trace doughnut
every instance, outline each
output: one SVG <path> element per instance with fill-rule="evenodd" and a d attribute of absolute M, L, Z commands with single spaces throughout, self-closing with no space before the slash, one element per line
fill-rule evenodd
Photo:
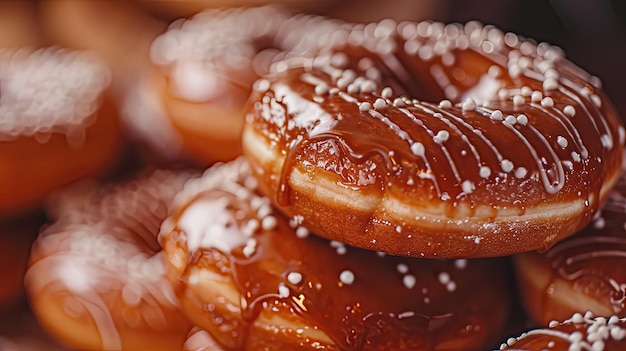
<path fill-rule="evenodd" d="M 479 350 L 495 344 L 507 321 L 511 303 L 506 263 L 500 259 L 452 260 L 431 260 L 390 256 L 383 253 L 350 247 L 338 241 L 329 241 L 311 234 L 295 220 L 290 221 L 273 209 L 269 200 L 256 192 L 256 182 L 245 159 L 240 157 L 230 163 L 213 166 L 199 179 L 189 182 L 174 201 L 170 217 L 164 222 L 159 237 L 166 260 L 166 274 L 178 296 L 182 309 L 193 323 L 210 334 L 220 345 L 229 350 L 291 350 L 317 349 L 340 350 Z"/>
<path fill-rule="evenodd" d="M 339 24 L 334 21 L 307 15 L 294 15 L 285 8 L 270 5 L 261 7 L 206 10 L 190 19 L 183 19 L 173 22 L 167 31 L 152 43 L 151 60 L 161 73 L 148 78 L 146 89 L 151 89 L 162 103 L 170 122 L 181 138 L 185 150 L 202 164 L 231 160 L 242 153 L 240 136 L 243 124 L 243 108 L 252 88 L 253 81 L 266 72 L 271 61 L 283 55 L 282 50 L 294 53 L 304 53 L 316 51 L 318 38 L 330 35 Z"/>
<path fill-rule="evenodd" d="M 120 138 L 120 128 L 116 109 L 108 95 L 109 69 L 92 54 L 86 52 L 70 51 L 58 48 L 35 49 L 3 49 L 0 53 L 0 218 L 39 206 L 44 198 L 52 191 L 75 180 L 103 173 L 116 157 L 119 150 Z"/>
<path fill-rule="evenodd" d="M 623 268 L 626 262 L 626 172 L 619 179 L 617 184 L 601 211 L 597 213 L 591 223 L 580 232 L 558 243 L 545 252 L 541 253 L 532 252 L 516 255 L 514 260 L 522 297 L 525 303 L 526 308 L 534 319 L 543 325 L 547 325 L 552 320 L 562 320 L 582 309 L 591 311 L 594 315 L 626 317 L 626 272 Z"/>
<path fill-rule="evenodd" d="M 9 221 L 4 221 L 0 223 L 0 310 L 11 306 L 21 298 L 23 293 L 23 280 L 26 267 L 31 246 L 39 231 L 39 227 L 43 224 L 43 216 L 40 214 L 30 214 L 21 218 L 13 219 Z M 0 311 L 0 320 L 2 314 Z"/>
<path fill-rule="evenodd" d="M 531 330 L 516 338 L 511 338 L 501 345 L 500 351 L 571 351 L 617 351 L 626 349 L 626 319 L 615 316 L 601 317 L 595 317 L 592 313 L 588 312 L 584 314 L 576 313 L 563 322 L 551 321 L 549 328 Z"/>
<path fill-rule="evenodd" d="M 54 222 L 41 232 L 33 247 L 25 279 L 25 285 L 33 311 L 44 329 L 60 342 L 68 347 L 83 350 L 180 350 L 191 327 L 180 311 L 174 291 L 165 278 L 161 250 L 156 239 L 162 220 L 167 216 L 169 203 L 191 176 L 191 172 L 157 170 L 150 174 L 117 185 L 103 186 L 82 183 L 62 192 L 50 201 L 49 212 Z"/>
<path fill-rule="evenodd" d="M 534 42 L 481 23 L 451 24 L 424 21 L 420 23 L 384 21 L 370 24 L 358 24 L 335 32 L 333 46 L 312 58 L 294 57 L 272 65 L 271 73 L 256 82 L 246 110 L 246 121 L 242 137 L 244 153 L 249 159 L 261 189 L 286 216 L 303 218 L 303 224 L 319 235 L 351 245 L 392 254 L 417 257 L 460 258 L 498 256 L 545 248 L 585 226 L 605 199 L 619 172 L 625 132 L 616 112 L 600 86 L 600 80 L 568 61 L 559 49 L 548 44 Z"/>

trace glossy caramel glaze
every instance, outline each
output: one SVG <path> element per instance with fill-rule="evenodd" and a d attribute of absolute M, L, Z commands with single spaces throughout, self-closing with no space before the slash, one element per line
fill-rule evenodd
<path fill-rule="evenodd" d="M 397 254 L 433 256 L 501 255 L 543 247 L 583 227 L 591 219 L 617 175 L 625 132 L 598 80 L 564 58 L 562 51 L 545 43 L 538 44 L 478 23 L 444 25 L 430 22 L 394 24 L 391 20 L 373 24 L 359 25 L 335 33 L 333 47 L 312 58 L 295 58 L 274 65 L 272 73 L 256 83 L 249 105 L 244 135 L 244 152 L 254 164 L 264 189 L 288 216 L 303 215 L 308 226 L 326 237 L 373 249 L 384 249 Z M 344 205 L 366 197 L 379 199 L 362 214 L 371 219 L 359 229 L 370 230 L 373 222 L 390 222 L 362 240 L 349 237 L 310 217 L 296 202 L 297 197 L 316 197 L 296 184 L 294 172 L 316 183 L 320 178 L 345 189 L 353 189 L 354 199 L 340 200 Z M 449 236 L 464 236 L 467 242 L 478 241 L 482 247 L 455 250 L 446 246 L 432 250 Z M 403 234 L 415 234 L 413 239 L 387 239 L 400 225 Z M 441 239 L 429 238 L 425 244 L 415 237 L 439 229 Z M 387 240 L 399 241 L 390 247 L 378 246 Z M 402 206 L 413 209 L 402 214 Z M 489 236 L 498 231 L 499 238 Z M 540 236 L 531 232 L 544 231 Z"/>
<path fill-rule="evenodd" d="M 529 253 L 515 257 L 518 273 L 524 293 L 522 295 L 535 318 L 544 324 L 553 319 L 560 320 L 576 311 L 589 310 L 598 315 L 615 315 L 626 318 L 626 175 L 622 175 L 615 188 L 610 194 L 606 204 L 587 227 L 575 235 L 560 242 L 544 253 Z"/>
<path fill-rule="evenodd" d="M 34 314 L 47 332 L 64 345 L 80 350 L 180 350 L 191 326 L 180 310 L 175 294 L 165 277 L 161 250 L 156 239 L 161 223 L 168 213 L 168 207 L 176 194 L 193 174 L 188 172 L 159 170 L 115 186 L 96 186 L 92 184 L 80 184 L 62 192 L 51 201 L 47 214 L 55 221 L 44 228 L 34 244 L 24 282 Z"/>
<path fill-rule="evenodd" d="M 582 314 L 576 313 L 569 319 L 561 323 L 553 321 L 548 328 L 528 331 L 517 338 L 511 338 L 501 345 L 500 350 L 513 351 L 602 351 L 620 351 L 626 349 L 626 319 L 615 316 L 605 317 L 595 317 L 590 313 Z"/>
<path fill-rule="evenodd" d="M 168 261 L 168 275 L 174 285 L 184 310 L 196 325 L 208 331 L 227 349 L 242 350 L 322 349 L 339 350 L 478 350 L 490 346 L 502 331 L 510 305 L 506 261 L 498 259 L 454 260 L 430 260 L 396 257 L 352 247 L 312 235 L 295 220 L 289 221 L 270 206 L 270 200 L 256 193 L 256 182 L 245 159 L 241 158 L 228 164 L 212 167 L 200 181 L 189 183 L 177 198 L 172 217 L 163 226 L 160 238 Z"/>

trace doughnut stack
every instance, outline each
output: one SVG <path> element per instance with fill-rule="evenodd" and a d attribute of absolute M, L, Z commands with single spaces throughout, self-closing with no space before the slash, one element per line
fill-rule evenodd
<path fill-rule="evenodd" d="M 51 14 L 63 7 L 79 21 L 98 11 L 120 11 L 139 22 L 122 21 L 118 29 L 106 24 L 89 33 L 76 33 L 70 20 L 53 34 L 66 48 L 0 51 L 0 165 L 6 155 L 11 171 L 0 172 L 0 218 L 18 215 L 31 226 L 9 220 L 0 238 L 24 238 L 31 254 L 0 255 L 11 263 L 28 261 L 12 280 L 23 278 L 27 301 L 39 327 L 62 348 L 81 350 L 496 350 L 626 350 L 626 175 L 622 156 L 626 132 L 599 79 L 566 59 L 562 49 L 479 23 L 397 22 L 390 20 L 361 24 L 302 14 L 276 6 L 208 10 L 165 26 L 145 14 L 134 18 L 135 4 L 92 4 L 61 1 L 45 4 Z M 90 34 L 108 43 L 122 30 L 139 49 L 128 54 L 108 44 L 90 46 Z M 43 160 L 30 164 L 18 154 L 30 148 Z M 16 342 L 0 338 L 0 348 L 22 350 Z M 44 173 L 28 171 L 39 165 Z"/>

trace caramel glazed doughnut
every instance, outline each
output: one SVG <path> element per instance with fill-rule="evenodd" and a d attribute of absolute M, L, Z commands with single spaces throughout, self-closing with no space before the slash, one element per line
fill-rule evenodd
<path fill-rule="evenodd" d="M 243 135 L 244 154 L 249 157 L 262 190 L 290 217 L 303 218 L 303 224 L 322 236 L 356 246 L 401 255 L 424 257 L 475 257 L 504 255 L 547 247 L 585 226 L 605 199 L 619 172 L 625 130 L 597 79 L 565 59 L 560 50 L 545 43 L 538 43 L 474 22 L 459 24 L 393 22 L 385 19 L 377 24 L 357 25 L 334 34 L 336 45 L 314 58 L 291 59 L 274 65 L 272 73 L 257 82 L 250 100 Z"/>
<path fill-rule="evenodd" d="M 256 181 L 251 174 L 247 160 L 240 158 L 230 163 L 211 167 L 201 179 L 189 182 L 175 200 L 170 216 L 163 224 L 160 239 L 166 258 L 167 275 L 179 298 L 182 309 L 194 324 L 205 330 L 227 350 L 484 350 L 496 344 L 506 324 L 511 304 L 507 269 L 500 259 L 452 260 L 430 260 L 392 256 L 351 247 L 312 235 L 296 221 L 291 222 L 273 209 L 269 200 L 256 192 Z M 187 345 L 201 351 L 202 341 L 213 342 L 206 334 L 197 331 Z"/>
<path fill-rule="evenodd" d="M 572 317 L 562 322 L 552 321 L 549 328 L 531 330 L 516 338 L 511 338 L 501 345 L 500 350 L 513 351 L 618 351 L 626 349 L 626 319 L 615 316 L 605 317 L 595 317 L 590 311 L 583 315 L 575 312 Z"/>
<path fill-rule="evenodd" d="M 626 253 L 626 173 L 623 173 L 618 182 L 601 211 L 597 213 L 590 225 L 577 234 L 558 243 L 549 250 L 541 254 L 533 252 L 514 256 L 514 259 L 522 297 L 530 316 L 543 325 L 547 325 L 552 320 L 561 320 L 577 311 L 588 310 L 599 316 L 615 315 L 626 318 L 626 272 L 624 268 Z"/>
<path fill-rule="evenodd" d="M 169 204 L 191 174 L 177 171 L 156 171 L 151 174 L 118 186 L 98 187 L 79 185 L 63 192 L 50 204 L 50 215 L 56 220 L 40 234 L 33 247 L 25 279 L 25 285 L 33 311 L 44 329 L 64 345 L 81 350 L 181 350 L 191 325 L 181 313 L 173 290 L 165 278 L 161 250 L 156 239 L 162 220 L 167 216 Z"/>
<path fill-rule="evenodd" d="M 152 44 L 150 57 L 159 72 L 146 80 L 146 90 L 153 91 L 158 101 L 162 101 L 164 111 L 180 139 L 186 151 L 203 164 L 231 160 L 241 154 L 241 134 L 244 116 L 243 108 L 250 94 L 254 81 L 267 72 L 272 62 L 290 55 L 311 55 L 328 42 L 322 38 L 327 38 L 340 26 L 341 22 L 314 15 L 295 14 L 283 7 L 267 5 L 259 7 L 206 10 L 189 19 L 181 19 L 171 24 L 166 33 L 156 38 Z"/>
<path fill-rule="evenodd" d="M 87 52 L 69 51 L 57 48 L 48 48 L 34 51 L 27 49 L 10 50 L 4 48 L 0 52 L 0 216 L 6 216 L 38 206 L 51 191 L 78 179 L 101 172 L 112 162 L 120 148 L 120 129 L 117 112 L 108 93 L 110 74 L 108 68 L 93 55 Z"/>

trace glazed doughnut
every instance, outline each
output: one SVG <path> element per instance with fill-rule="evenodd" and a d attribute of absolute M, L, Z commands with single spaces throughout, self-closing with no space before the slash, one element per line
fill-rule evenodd
<path fill-rule="evenodd" d="M 183 310 L 194 324 L 205 330 L 227 350 L 298 350 L 313 349 L 346 350 L 479 350 L 495 344 L 506 323 L 510 303 L 506 264 L 498 259 L 456 260 L 431 260 L 397 257 L 355 248 L 312 235 L 295 220 L 291 222 L 274 210 L 268 199 L 256 193 L 256 181 L 252 176 L 246 159 L 239 158 L 230 163 L 211 167 L 200 180 L 189 182 L 174 202 L 170 217 L 163 224 L 160 239 L 166 258 L 167 277 L 174 284 Z"/>
<path fill-rule="evenodd" d="M 563 320 L 576 311 L 587 310 L 599 316 L 615 315 L 626 318 L 626 272 L 624 268 L 626 261 L 626 174 L 622 174 L 616 187 L 610 194 L 608 200 L 603 208 L 594 218 L 590 225 L 577 234 L 558 243 L 547 251 L 541 254 L 534 252 L 517 255 L 514 258 L 521 294 L 527 310 L 534 319 L 543 325 L 547 325 L 552 320 Z"/>
<path fill-rule="evenodd" d="M 546 247 L 584 227 L 603 202 L 619 171 L 625 130 L 597 79 L 565 59 L 560 49 L 474 22 L 459 24 L 396 22 L 385 20 L 378 23 L 357 25 L 334 34 L 336 45 L 313 58 L 294 58 L 275 64 L 271 73 L 257 82 L 249 102 L 242 144 L 262 189 L 287 216 L 303 218 L 303 224 L 322 236 L 359 247 L 400 255 L 423 257 L 479 257 L 504 255 Z"/>
<path fill-rule="evenodd" d="M 174 22 L 167 31 L 153 42 L 151 53 L 152 61 L 162 72 L 148 80 L 147 89 L 153 89 L 163 104 L 170 121 L 181 137 L 184 148 L 202 164 L 230 160 L 241 153 L 241 142 L 240 138 L 243 122 L 243 108 L 256 79 L 267 71 L 271 61 L 283 55 L 282 50 L 300 54 L 315 51 L 318 47 L 318 40 L 331 34 L 339 23 L 319 17 L 293 14 L 284 8 L 277 6 L 207 10 L 187 20 L 183 19 Z"/>
<path fill-rule="evenodd" d="M 626 349 L 626 319 L 615 316 L 603 317 L 594 317 L 592 313 L 588 312 L 583 315 L 577 312 L 562 323 L 552 321 L 548 329 L 537 329 L 529 331 L 516 338 L 511 338 L 501 345 L 500 350 L 513 351 L 594 351 L 618 351 Z"/>
<path fill-rule="evenodd" d="M 109 82 L 109 69 L 89 53 L 53 48 L 34 50 L 21 49 L 0 51 L 0 169 L 0 217 L 38 206 L 49 192 L 72 181 L 101 173 L 109 166 L 119 150 L 120 128 L 116 110 L 107 93 Z"/>
<path fill-rule="evenodd" d="M 148 176 L 113 187 L 99 187 L 91 185 L 79 185 L 62 193 L 50 205 L 50 212 L 55 221 L 41 233 L 34 245 L 25 279 L 25 284 L 32 308 L 42 326 L 61 343 L 73 348 L 84 350 L 180 350 L 191 327 L 186 318 L 181 314 L 175 294 L 163 274 L 162 254 L 156 239 L 162 221 L 168 213 L 168 205 L 190 175 L 186 172 L 156 171 Z"/>

